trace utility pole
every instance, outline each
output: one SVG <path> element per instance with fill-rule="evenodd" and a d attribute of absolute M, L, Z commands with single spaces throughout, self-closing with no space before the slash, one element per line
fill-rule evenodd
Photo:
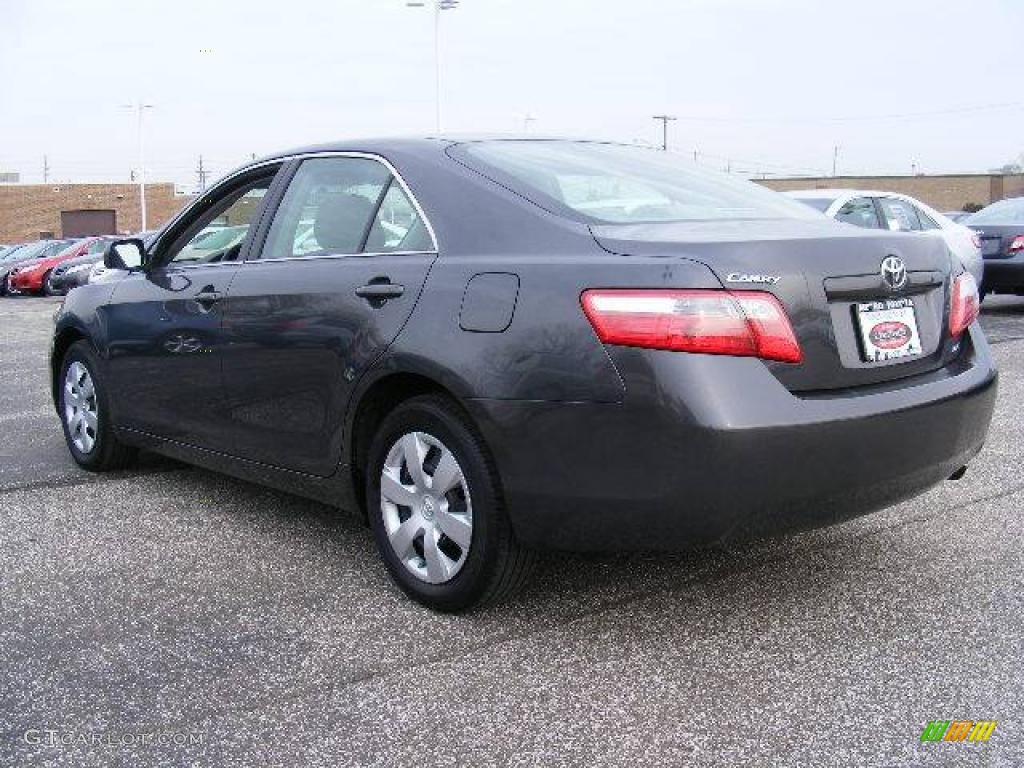
<path fill-rule="evenodd" d="M 833 153 L 832 176 L 835 177 L 837 176 L 837 164 L 840 146 L 835 144 Z"/>
<path fill-rule="evenodd" d="M 203 156 L 200 154 L 197 172 L 198 177 L 199 189 L 201 193 L 205 191 L 206 185 L 207 172 L 203 163 Z"/>
<path fill-rule="evenodd" d="M 122 108 L 136 110 L 137 124 L 139 163 L 138 174 L 141 218 L 141 231 L 147 230 L 147 212 L 145 192 L 145 183 L 146 177 L 145 168 L 143 122 L 143 116 L 144 110 L 153 108 L 152 104 L 146 104 L 141 100 L 134 104 L 122 105 Z"/>
<path fill-rule="evenodd" d="M 44 154 L 43 159 L 43 180 L 44 184 L 48 183 L 50 167 L 48 163 L 48 156 Z"/>
<path fill-rule="evenodd" d="M 531 123 L 535 122 L 537 118 L 536 118 L 531 114 L 527 113 L 523 119 L 523 125 L 524 133 L 529 133 Z"/>
<path fill-rule="evenodd" d="M 433 0 L 434 14 L 435 103 L 435 131 L 440 134 L 442 129 L 441 111 L 442 89 L 441 53 L 440 24 L 441 15 L 443 11 L 455 10 L 459 4 L 460 0 Z M 406 2 L 406 7 L 417 8 L 425 7 L 426 3 L 421 0 L 410 0 Z"/>
<path fill-rule="evenodd" d="M 677 120 L 677 117 L 668 115 L 655 115 L 652 119 L 661 121 L 663 130 L 663 145 L 662 147 L 663 151 L 667 151 L 668 143 L 668 123 Z"/>

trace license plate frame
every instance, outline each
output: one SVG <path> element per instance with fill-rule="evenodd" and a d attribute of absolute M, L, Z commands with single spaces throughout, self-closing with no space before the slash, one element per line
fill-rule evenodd
<path fill-rule="evenodd" d="M 854 308 L 855 321 L 861 346 L 861 358 L 869 363 L 885 363 L 900 359 L 918 357 L 923 353 L 914 303 L 911 298 L 899 298 L 855 303 Z"/>

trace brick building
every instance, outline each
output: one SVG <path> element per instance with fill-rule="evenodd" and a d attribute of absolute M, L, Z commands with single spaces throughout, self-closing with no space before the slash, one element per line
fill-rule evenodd
<path fill-rule="evenodd" d="M 130 184 L 0 184 L 0 243 L 17 243 L 51 237 L 55 238 L 96 234 L 112 234 L 133 233 L 141 230 L 141 212 L 138 185 Z M 191 199 L 176 193 L 172 183 L 146 184 L 147 226 L 154 228 L 164 223 Z"/>
<path fill-rule="evenodd" d="M 755 180 L 760 184 L 778 191 L 823 188 L 862 189 L 897 192 L 914 197 L 940 211 L 962 210 L 965 206 L 973 204 L 983 206 L 1007 197 L 1024 196 L 1024 174 L 950 174 L 952 175 L 810 177 Z"/>

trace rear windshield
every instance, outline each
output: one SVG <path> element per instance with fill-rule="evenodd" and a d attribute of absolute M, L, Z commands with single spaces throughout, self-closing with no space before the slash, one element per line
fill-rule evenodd
<path fill-rule="evenodd" d="M 1024 224 L 1024 197 L 1003 200 L 995 203 L 968 217 L 963 223 L 969 225 L 977 225 L 989 224 L 993 225 L 1008 224 Z"/>
<path fill-rule="evenodd" d="M 483 174 L 507 186 L 544 207 L 556 210 L 563 208 L 594 222 L 611 223 L 752 219 L 817 218 L 821 215 L 800 203 L 748 181 L 700 167 L 673 153 L 637 147 L 582 142 L 510 140 L 466 144 L 456 148 L 456 155 Z"/>

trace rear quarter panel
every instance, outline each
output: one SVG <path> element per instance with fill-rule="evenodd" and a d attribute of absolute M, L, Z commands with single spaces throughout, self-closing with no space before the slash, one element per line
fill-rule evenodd
<path fill-rule="evenodd" d="M 580 294 L 590 287 L 673 287 L 720 288 L 720 284 L 706 268 L 689 260 L 612 256 L 595 247 L 589 255 L 562 256 L 505 255 L 490 257 L 442 257 L 436 262 L 415 311 L 380 367 L 384 370 L 405 370 L 432 377 L 461 397 L 564 402 L 621 402 L 625 391 L 623 383 L 581 309 Z M 478 332 L 462 330 L 459 320 L 464 294 L 471 277 L 484 273 L 516 274 L 519 279 L 519 290 L 512 321 L 503 332 Z"/>

